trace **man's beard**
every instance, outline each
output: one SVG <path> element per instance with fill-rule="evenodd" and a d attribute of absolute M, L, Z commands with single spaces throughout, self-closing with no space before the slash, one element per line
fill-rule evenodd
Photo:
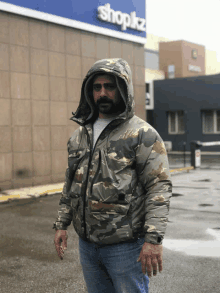
<path fill-rule="evenodd" d="M 124 102 L 122 98 L 119 99 L 121 100 L 117 103 L 113 103 L 115 102 L 110 99 L 109 99 L 106 97 L 101 97 L 96 103 L 96 107 L 99 112 L 103 114 L 112 114 L 121 113 L 125 110 L 125 106 Z"/>

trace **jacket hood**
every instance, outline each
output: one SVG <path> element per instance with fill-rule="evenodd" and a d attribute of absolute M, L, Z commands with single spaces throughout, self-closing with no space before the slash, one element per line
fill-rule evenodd
<path fill-rule="evenodd" d="M 117 117 L 124 120 L 130 118 L 134 115 L 134 94 L 132 80 L 132 75 L 130 67 L 126 61 L 120 58 L 115 58 L 113 59 L 103 59 L 96 62 L 94 64 L 90 69 L 84 79 L 81 90 L 81 95 L 79 105 L 76 111 L 70 119 L 82 125 L 86 125 L 90 122 L 95 121 L 98 116 L 93 99 L 92 81 L 95 75 L 100 74 L 110 74 L 115 76 L 118 89 L 124 102 L 126 106 L 125 111 Z"/>

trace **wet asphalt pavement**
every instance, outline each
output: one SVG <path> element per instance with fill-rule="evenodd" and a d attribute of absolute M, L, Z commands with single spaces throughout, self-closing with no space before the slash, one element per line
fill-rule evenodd
<path fill-rule="evenodd" d="M 181 293 L 185 292 L 194 293 L 219 293 L 220 252 L 220 240 L 218 234 L 220 230 L 220 170 L 197 170 L 173 176 L 174 190 L 174 195 L 172 199 L 168 226 L 164 244 L 164 259 L 163 272 L 150 280 L 150 293 Z M 57 257 L 54 245 L 54 231 L 51 226 L 57 215 L 58 204 L 60 195 L 55 195 L 33 199 L 19 200 L 0 205 L 0 220 L 1 224 L 0 237 L 0 293 L 54 293 L 87 292 L 79 260 L 78 249 L 78 238 L 71 225 L 68 231 L 68 248 L 62 261 Z"/>
<path fill-rule="evenodd" d="M 52 224 L 56 218 L 60 194 L 41 198 L 26 200 L 19 200 L 9 204 L 4 204 L 0 205 L 0 220 L 2 224 L 2 228 L 0 232 L 0 293 L 24 293 L 32 292 L 36 293 L 75 292 L 86 292 L 78 255 L 78 239 L 72 228 L 69 229 L 69 233 L 68 249 L 65 253 L 65 257 L 63 261 L 59 259 L 56 253 L 53 241 L 55 232 L 52 228 Z"/>

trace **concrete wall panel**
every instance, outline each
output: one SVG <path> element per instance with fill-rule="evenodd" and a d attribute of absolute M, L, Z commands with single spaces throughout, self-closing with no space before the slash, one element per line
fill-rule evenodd
<path fill-rule="evenodd" d="M 24 152 L 20 153 L 14 153 L 13 158 L 13 178 L 16 179 L 24 179 L 31 178 L 33 174 L 32 154 L 31 152 L 30 152 Z"/>
<path fill-rule="evenodd" d="M 81 93 L 82 81 L 81 79 L 67 79 L 67 101 L 71 102 L 75 102 L 78 103 L 78 102 L 80 98 Z"/>
<path fill-rule="evenodd" d="M 145 68 L 142 66 L 134 66 L 133 79 L 134 84 L 137 85 L 143 85 L 141 86 L 145 85 Z"/>
<path fill-rule="evenodd" d="M 34 100 L 33 102 L 32 100 L 32 125 L 49 125 L 50 121 L 50 115 L 49 117 L 50 110 L 50 106 L 48 101 L 38 101 Z"/>
<path fill-rule="evenodd" d="M 42 152 L 34 152 L 33 155 L 33 176 L 46 176 L 51 175 L 51 154 L 48 150 L 48 152 L 40 151 Z"/>
<path fill-rule="evenodd" d="M 70 28 L 66 28 L 65 40 L 66 42 L 66 53 L 69 54 L 81 56 L 81 35 L 80 31 Z"/>
<path fill-rule="evenodd" d="M 48 52 L 44 50 L 31 48 L 31 73 L 33 74 L 48 75 Z"/>
<path fill-rule="evenodd" d="M 31 152 L 32 150 L 32 134 L 31 127 L 29 126 L 17 126 L 13 127 L 13 152 Z"/>
<path fill-rule="evenodd" d="M 13 165 L 12 160 L 12 153 L 0 153 L 0 177 L 2 182 L 12 180 L 12 169 Z"/>
<path fill-rule="evenodd" d="M 96 54 L 96 58 L 98 59 L 102 59 L 109 58 L 110 55 L 109 50 L 109 38 L 104 36 L 97 36 L 96 39 L 96 48 L 97 46 Z"/>
<path fill-rule="evenodd" d="M 112 38 L 108 39 L 110 40 L 110 58 L 121 58 L 122 56 L 122 42 L 120 40 Z"/>
<path fill-rule="evenodd" d="M 79 78 L 79 75 L 81 78 L 81 65 L 82 61 L 80 56 L 66 55 L 66 65 L 67 77 L 70 78 Z"/>
<path fill-rule="evenodd" d="M 30 75 L 26 73 L 11 72 L 11 95 L 12 99 L 30 99 Z"/>
<path fill-rule="evenodd" d="M 123 43 L 122 41 L 122 58 L 128 62 L 130 66 L 134 64 L 134 47 L 132 43 L 124 41 Z"/>
<path fill-rule="evenodd" d="M 5 127 L 0 127 L 0 153 L 4 153 L 4 152 L 8 153 L 11 152 L 12 148 L 11 147 L 11 127 L 7 127 L 7 126 Z"/>
<path fill-rule="evenodd" d="M 0 99 L 0 126 L 9 126 L 11 123 L 11 101 L 7 99 Z"/>
<path fill-rule="evenodd" d="M 0 98 L 10 98 L 10 85 L 9 76 L 9 72 L 0 71 Z"/>
<path fill-rule="evenodd" d="M 49 80 L 48 76 L 37 75 L 33 75 L 32 73 L 31 78 L 31 98 L 34 100 L 49 100 Z"/>
<path fill-rule="evenodd" d="M 7 44 L 2 44 L 1 42 L 0 47 L 0 70 L 9 70 L 9 45 Z"/>
<path fill-rule="evenodd" d="M 49 74 L 52 76 L 65 77 L 66 73 L 65 60 L 65 55 L 60 53 L 50 52 L 49 55 Z"/>
<path fill-rule="evenodd" d="M 50 149 L 50 127 L 48 126 L 37 126 L 33 127 L 33 150 L 36 151 L 49 151 Z"/>
<path fill-rule="evenodd" d="M 28 18 L 25 18 L 21 16 L 10 14 L 9 21 L 9 29 L 10 43 L 12 44 L 24 46 L 29 46 L 29 22 Z"/>
<path fill-rule="evenodd" d="M 50 80 L 50 100 L 53 101 L 66 101 L 66 79 L 62 77 L 57 77 L 51 76 L 49 80 Z"/>
<path fill-rule="evenodd" d="M 136 114 L 145 120 L 145 111 L 144 106 L 145 100 L 144 55 L 144 47 L 127 41 L 78 30 L 8 13 L 0 12 L 0 137 L 1 141 L 0 148 L 0 188 L 12 188 L 43 184 L 63 181 L 67 164 L 67 142 L 69 138 L 79 125 L 69 119 L 78 107 L 83 79 L 95 61 L 105 58 L 125 58 L 131 67 L 135 92 Z"/>
<path fill-rule="evenodd" d="M 11 45 L 10 48 L 10 69 L 11 71 L 22 72 L 28 73 L 30 71 L 29 64 L 29 48 L 15 45 Z"/>
<path fill-rule="evenodd" d="M 66 125 L 67 123 L 67 104 L 64 102 L 51 102 L 50 107 L 50 121 L 51 125 Z"/>
<path fill-rule="evenodd" d="M 12 100 L 12 113 L 13 113 L 12 117 L 12 121 L 14 126 L 27 126 L 31 125 L 31 105 L 30 100 L 22 100 L 16 99 L 18 100 L 13 99 L 15 100 Z"/>
<path fill-rule="evenodd" d="M 54 24 L 49 24 L 48 27 L 48 49 L 51 51 L 59 52 L 61 53 L 65 53 L 65 28 L 61 26 Z"/>
<path fill-rule="evenodd" d="M 7 43 L 9 43 L 9 18 L 8 13 L 2 12 L 1 10 L 0 15 L 0 42 Z"/>
<path fill-rule="evenodd" d="M 82 52 L 81 52 L 83 57 L 87 57 L 94 58 L 96 57 L 96 44 L 95 35 L 93 33 L 81 32 L 81 44 Z"/>
<path fill-rule="evenodd" d="M 66 150 L 67 148 L 67 143 L 66 139 L 67 135 L 67 127 L 65 126 L 53 126 L 51 129 L 51 146 L 52 150 Z"/>
<path fill-rule="evenodd" d="M 30 47 L 47 50 L 48 48 L 48 27 L 47 23 L 42 22 L 37 20 L 32 19 L 30 22 L 29 26 L 30 32 Z"/>

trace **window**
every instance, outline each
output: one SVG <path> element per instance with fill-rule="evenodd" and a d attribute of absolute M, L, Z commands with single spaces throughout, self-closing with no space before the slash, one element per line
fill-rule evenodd
<path fill-rule="evenodd" d="M 149 83 L 146 83 L 145 102 L 145 108 L 146 110 L 150 110 L 154 109 L 154 85 L 153 81 L 149 81 Z"/>
<path fill-rule="evenodd" d="M 175 65 L 168 65 L 168 78 L 171 79 L 175 78 Z"/>
<path fill-rule="evenodd" d="M 203 110 L 202 113 L 202 117 L 203 133 L 206 134 L 220 133 L 220 110 Z"/>
<path fill-rule="evenodd" d="M 184 111 L 169 111 L 168 114 L 168 128 L 169 134 L 183 134 L 185 133 L 184 116 Z"/>

